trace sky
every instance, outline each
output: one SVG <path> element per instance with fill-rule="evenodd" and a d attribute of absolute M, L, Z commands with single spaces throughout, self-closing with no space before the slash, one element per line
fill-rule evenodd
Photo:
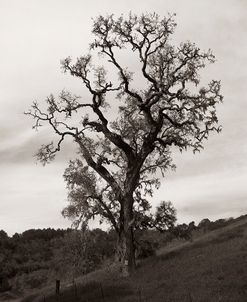
<path fill-rule="evenodd" d="M 32 120 L 22 113 L 36 100 L 42 103 L 50 93 L 56 95 L 64 88 L 80 95 L 81 89 L 76 80 L 62 73 L 60 67 L 60 60 L 68 56 L 75 58 L 88 52 L 88 45 L 93 38 L 91 34 L 92 19 L 98 16 L 113 13 L 117 16 L 130 11 L 139 14 L 143 12 L 158 12 L 162 17 L 170 13 L 176 13 L 177 28 L 175 32 L 175 39 L 182 42 L 188 40 L 194 42 L 203 49 L 211 48 L 217 59 L 216 63 L 208 67 L 202 74 L 204 80 L 221 79 L 224 103 L 218 107 L 218 113 L 223 129 L 221 134 L 211 136 L 201 153 L 195 155 L 189 151 L 185 153 L 174 153 L 174 161 L 177 167 L 176 172 L 169 172 L 162 182 L 160 189 L 156 192 L 152 201 L 154 207 L 161 200 L 171 200 L 177 210 L 179 222 L 199 221 L 206 217 L 213 220 L 220 218 L 235 217 L 247 213 L 247 121 L 246 117 L 247 103 L 246 95 L 247 79 L 247 0 L 138 0 L 134 1 L 94 0 L 88 1 L 70 0 L 0 0 L 0 57 L 1 61 L 0 78 L 0 229 L 4 229 L 10 235 L 32 228 L 67 228 L 72 223 L 61 216 L 61 211 L 67 204 L 66 198 L 67 194 L 62 175 L 68 163 L 75 155 L 74 149 L 69 143 L 54 162 L 44 167 L 35 160 L 34 155 L 41 144 L 47 142 L 47 129 L 37 132 L 32 129 Z"/>

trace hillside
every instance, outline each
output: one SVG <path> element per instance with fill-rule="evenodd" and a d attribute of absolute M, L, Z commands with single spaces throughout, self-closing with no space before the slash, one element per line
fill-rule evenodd
<path fill-rule="evenodd" d="M 157 251 L 157 255 L 149 258 L 142 262 L 134 275 L 129 279 L 125 279 L 121 278 L 114 267 L 108 269 L 96 271 L 76 280 L 75 284 L 62 284 L 62 290 L 59 299 L 60 302 L 69 302 L 80 301 L 97 302 L 101 301 L 108 302 L 132 302 L 136 301 L 167 302 L 181 302 L 185 301 L 206 302 L 222 301 L 227 302 L 247 302 L 247 216 L 237 219 L 227 226 L 207 233 L 199 236 L 192 242 L 174 242 L 168 246 Z M 21 301 L 26 302 L 44 301 L 48 302 L 57 301 L 53 288 L 46 288 L 29 296 Z"/>
<path fill-rule="evenodd" d="M 49 229 L 34 229 L 28 230 L 20 234 L 16 234 L 9 238 L 6 232 L 0 230 L 0 302 L 5 295 L 1 295 L 2 292 L 13 297 L 13 293 L 23 294 L 46 287 L 54 280 L 58 278 L 63 278 L 66 274 L 66 281 L 72 280 L 77 276 L 85 274 L 99 268 L 104 260 L 114 254 L 113 248 L 115 240 L 114 234 L 105 232 L 100 229 L 89 230 L 85 233 L 80 231 L 70 229 L 64 230 L 56 230 L 48 228 Z M 11 292 L 5 293 L 10 290 L 11 288 Z"/>

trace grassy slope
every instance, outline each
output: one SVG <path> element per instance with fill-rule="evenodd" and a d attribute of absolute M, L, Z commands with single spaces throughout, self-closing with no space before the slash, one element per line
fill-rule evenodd
<path fill-rule="evenodd" d="M 182 301 L 209 302 L 219 301 L 228 302 L 247 302 L 247 217 L 244 217 L 224 228 L 213 231 L 199 237 L 191 243 L 180 243 L 172 247 L 165 248 L 159 251 L 157 256 L 150 258 L 143 262 L 134 275 L 129 279 L 121 279 L 114 269 L 103 270 L 92 273 L 77 281 L 77 285 L 69 287 L 63 289 L 59 301 L 62 302 L 97 302 L 130 302 L 147 301 L 158 302 L 173 301 L 184 302 Z M 38 296 L 34 296 L 24 299 L 23 302 L 45 301 L 47 302 L 58 301 L 55 296 L 49 296 L 49 289 Z"/>

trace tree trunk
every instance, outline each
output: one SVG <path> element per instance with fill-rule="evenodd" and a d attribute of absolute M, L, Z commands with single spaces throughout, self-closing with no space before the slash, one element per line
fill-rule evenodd
<path fill-rule="evenodd" d="M 136 267 L 135 258 L 134 233 L 133 228 L 133 216 L 132 203 L 129 203 L 124 205 L 123 213 L 123 217 L 121 217 L 121 221 L 120 223 L 121 225 L 120 230 L 118 235 L 117 250 L 117 256 L 119 262 L 120 260 L 121 264 L 121 269 L 124 276 L 128 276 L 129 275 L 134 271 Z"/>

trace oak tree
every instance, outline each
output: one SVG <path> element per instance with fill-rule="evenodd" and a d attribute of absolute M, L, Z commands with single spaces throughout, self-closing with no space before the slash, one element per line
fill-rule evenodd
<path fill-rule="evenodd" d="M 47 123 L 58 137 L 57 141 L 42 146 L 37 154 L 38 159 L 43 163 L 50 161 L 61 148 L 66 137 L 71 137 L 78 147 L 80 158 L 71 162 L 64 175 L 69 187 L 70 205 L 63 211 L 64 215 L 77 218 L 79 222 L 85 222 L 98 215 L 111 223 L 118 235 L 118 252 L 122 263 L 127 263 L 130 272 L 135 266 L 133 237 L 134 229 L 145 223 L 154 225 L 163 220 L 162 226 L 174 222 L 174 209 L 165 202 L 154 216 L 146 215 L 150 208 L 150 204 L 147 199 L 159 185 L 160 179 L 168 169 L 173 167 L 171 154 L 176 148 L 181 151 L 191 148 L 194 152 L 203 149 L 203 143 L 211 132 L 220 132 L 216 110 L 216 104 L 222 101 L 219 81 L 213 80 L 208 85 L 200 86 L 200 72 L 207 63 L 213 63 L 215 58 L 211 51 L 202 51 L 194 44 L 188 41 L 178 45 L 171 40 L 176 25 L 173 15 L 162 18 L 157 13 L 137 15 L 130 13 L 127 17 L 99 16 L 93 22 L 92 32 L 95 38 L 90 45 L 90 52 L 74 61 L 69 57 L 62 61 L 62 70 L 81 80 L 88 92 L 88 98 L 81 98 L 63 90 L 57 98 L 52 95 L 47 98 L 47 109 L 35 102 L 27 113 L 35 119 L 35 128 Z M 126 62 L 126 55 L 137 58 L 132 71 Z M 99 62 L 97 53 L 103 65 L 95 65 L 93 61 Z"/>

